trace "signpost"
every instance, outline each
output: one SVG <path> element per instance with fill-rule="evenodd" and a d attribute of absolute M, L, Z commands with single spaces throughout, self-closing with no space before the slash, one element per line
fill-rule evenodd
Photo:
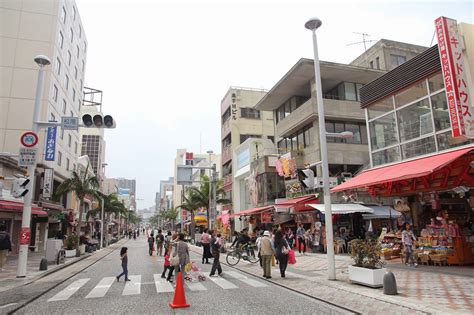
<path fill-rule="evenodd" d="M 28 148 L 35 147 L 38 142 L 38 136 L 36 133 L 29 131 L 24 133 L 23 133 L 20 139 L 21 144 L 25 147 Z"/>
<path fill-rule="evenodd" d="M 21 148 L 20 147 L 19 152 L 18 166 L 23 167 L 34 166 L 36 165 L 38 148 Z"/>

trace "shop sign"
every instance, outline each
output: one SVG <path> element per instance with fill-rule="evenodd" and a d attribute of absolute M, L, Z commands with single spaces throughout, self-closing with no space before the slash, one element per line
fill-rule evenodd
<path fill-rule="evenodd" d="M 459 137 L 463 136 L 471 138 L 474 138 L 474 108 L 469 104 L 471 103 L 469 91 L 467 85 L 466 67 L 465 67 L 462 49 L 463 49 L 463 43 L 462 39 L 459 35 L 457 21 L 444 17 L 439 17 L 435 22 L 437 36 L 442 70 L 445 86 L 453 137 Z"/>
<path fill-rule="evenodd" d="M 56 136 L 57 128 L 55 127 L 49 127 L 47 130 L 46 142 L 45 153 L 45 161 L 54 161 L 55 159 Z"/>
<path fill-rule="evenodd" d="M 18 166 L 23 167 L 34 166 L 36 165 L 38 148 L 20 148 L 19 151 Z"/>
<path fill-rule="evenodd" d="M 53 187 L 54 169 L 50 168 L 45 168 L 44 172 L 43 185 L 43 191 L 42 196 L 45 198 L 50 198 L 52 197 Z"/>
<path fill-rule="evenodd" d="M 235 104 L 236 98 L 236 96 L 234 92 L 232 95 L 231 111 L 231 115 L 233 120 L 237 120 L 237 111 L 238 113 L 236 102 Z"/>
<path fill-rule="evenodd" d="M 20 240 L 19 238 L 20 245 L 28 245 L 30 244 L 30 240 L 31 232 L 29 227 L 22 227 L 20 233 Z"/>
<path fill-rule="evenodd" d="M 296 160 L 297 159 L 293 158 L 282 157 L 276 161 L 275 164 L 278 174 L 286 178 L 295 178 L 297 175 L 297 171 Z"/>
<path fill-rule="evenodd" d="M 272 221 L 272 214 L 269 212 L 264 212 L 262 213 L 261 214 L 261 223 L 271 223 Z"/>

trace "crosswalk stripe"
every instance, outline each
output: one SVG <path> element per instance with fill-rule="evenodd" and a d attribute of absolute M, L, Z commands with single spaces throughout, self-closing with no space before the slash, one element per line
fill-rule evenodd
<path fill-rule="evenodd" d="M 154 274 L 154 279 L 157 293 L 170 292 L 174 292 L 174 289 L 171 283 L 166 281 L 166 280 L 160 277 L 162 276 L 158 274 Z"/>
<path fill-rule="evenodd" d="M 127 295 L 135 295 L 140 294 L 141 290 L 141 275 L 135 275 L 127 277 L 132 281 L 126 282 L 122 295 L 126 296 Z"/>
<path fill-rule="evenodd" d="M 184 281 L 189 289 L 192 291 L 204 291 L 208 289 L 204 286 L 204 285 L 199 282 L 192 281 L 192 282 L 184 280 Z"/>
<path fill-rule="evenodd" d="M 236 285 L 229 281 L 221 277 L 206 277 L 206 278 L 211 280 L 212 281 L 217 285 L 223 289 L 234 289 L 238 288 Z"/>
<path fill-rule="evenodd" d="M 104 277 L 94 288 L 86 297 L 87 298 L 93 298 L 104 297 L 113 283 L 117 279 L 114 277 Z"/>
<path fill-rule="evenodd" d="M 90 278 L 86 278 L 84 279 L 80 279 L 75 281 L 68 286 L 64 289 L 48 300 L 48 302 L 57 301 L 63 301 L 68 299 L 78 290 L 85 284 L 90 280 Z"/>
<path fill-rule="evenodd" d="M 249 278 L 245 276 L 244 275 L 234 271 L 229 271 L 225 273 L 229 275 L 231 275 L 230 276 L 243 282 L 253 287 L 258 287 L 256 288 L 263 287 L 267 287 L 268 285 L 264 283 Z"/>

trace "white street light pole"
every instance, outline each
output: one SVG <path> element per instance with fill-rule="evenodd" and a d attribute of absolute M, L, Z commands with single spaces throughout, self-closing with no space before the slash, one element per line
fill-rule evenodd
<path fill-rule="evenodd" d="M 211 157 L 214 152 L 211 150 L 207 150 L 209 151 L 205 152 L 209 154 L 209 175 L 208 179 L 209 183 L 208 201 L 207 218 L 208 222 L 208 228 L 211 229 L 211 211 L 212 193 L 213 189 L 211 188 L 213 187 L 211 183 L 212 173 L 211 167 L 212 163 Z"/>
<path fill-rule="evenodd" d="M 49 58 L 43 55 L 39 55 L 34 58 L 34 60 L 39 66 L 37 83 L 32 124 L 32 131 L 37 134 L 39 129 L 39 128 L 36 122 L 40 120 L 41 102 L 43 94 L 44 78 L 44 67 L 51 63 Z M 27 243 L 31 234 L 30 228 L 32 200 L 34 195 L 35 174 L 36 163 L 34 165 L 28 166 L 27 171 L 30 180 L 27 186 L 28 192 L 24 198 L 24 205 L 22 217 L 22 225 L 21 223 L 22 233 L 28 233 Z M 20 244 L 17 271 L 17 278 L 22 278 L 26 276 L 29 244 Z"/>
<path fill-rule="evenodd" d="M 101 218 L 100 237 L 100 249 L 104 248 L 103 247 L 103 243 L 104 225 L 104 198 L 101 198 Z M 105 163 L 102 163 L 103 173 L 101 177 L 101 187 L 103 190 L 103 182 L 105 175 L 105 167 L 109 164 Z"/>
<path fill-rule="evenodd" d="M 316 87 L 316 94 L 318 111 L 320 142 L 320 147 L 322 167 L 323 184 L 325 217 L 327 249 L 328 271 L 328 280 L 336 280 L 333 234 L 333 228 L 331 202 L 330 196 L 329 177 L 326 134 L 325 121 L 323 102 L 321 80 L 316 31 L 320 27 L 322 23 L 318 18 L 311 18 L 305 25 L 306 28 L 312 31 L 314 58 L 315 81 Z"/>

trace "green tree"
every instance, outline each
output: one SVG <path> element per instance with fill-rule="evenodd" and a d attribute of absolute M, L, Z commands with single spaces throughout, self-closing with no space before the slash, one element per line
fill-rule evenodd
<path fill-rule="evenodd" d="M 79 200 L 80 204 L 79 222 L 77 228 L 77 234 L 80 235 L 80 230 L 82 226 L 82 220 L 83 214 L 85 210 L 85 204 L 84 200 L 87 195 L 97 198 L 98 194 L 99 182 L 96 176 L 89 174 L 89 163 L 85 170 L 75 171 L 72 172 L 72 176 L 60 184 L 56 190 L 54 196 L 57 201 L 60 197 L 70 192 L 74 192 Z M 79 242 L 76 247 L 78 250 Z"/>

